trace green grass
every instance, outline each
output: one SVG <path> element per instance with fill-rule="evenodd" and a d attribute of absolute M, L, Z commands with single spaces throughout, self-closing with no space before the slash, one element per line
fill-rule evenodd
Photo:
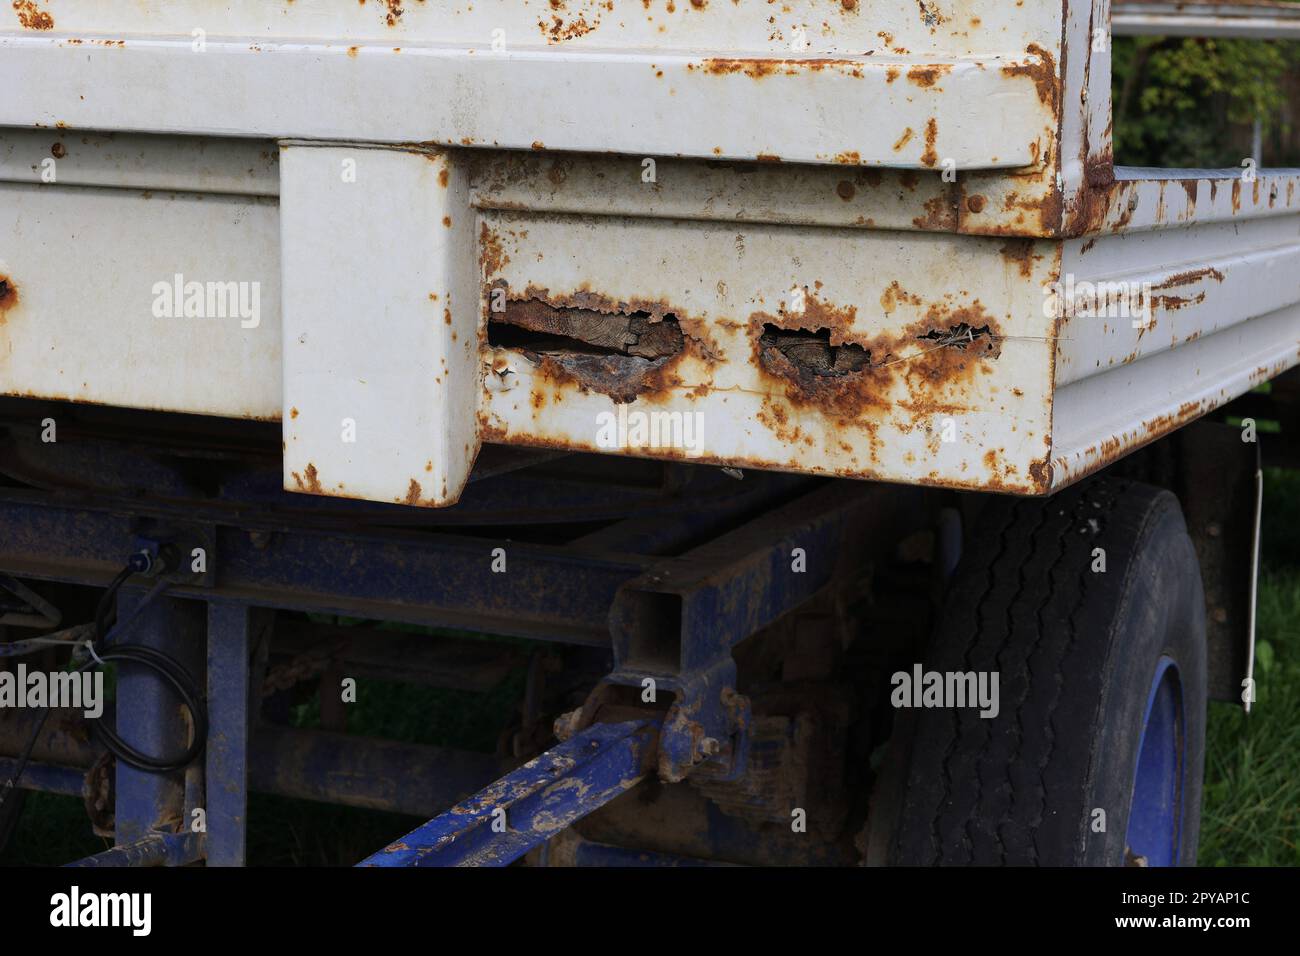
<path fill-rule="evenodd" d="M 1256 669 L 1257 699 L 1249 716 L 1231 705 L 1211 705 L 1207 739 L 1206 774 L 1199 860 L 1204 865 L 1300 865 L 1300 570 L 1270 574 L 1260 592 Z"/>
<path fill-rule="evenodd" d="M 1266 476 L 1263 560 L 1264 574 L 1259 588 L 1256 662 L 1257 699 L 1248 717 L 1239 707 L 1223 704 L 1210 706 L 1199 862 L 1203 865 L 1300 865 L 1300 474 L 1271 471 Z"/>

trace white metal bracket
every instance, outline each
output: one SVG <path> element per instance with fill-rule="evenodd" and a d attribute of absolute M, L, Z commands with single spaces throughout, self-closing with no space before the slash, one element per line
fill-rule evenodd
<path fill-rule="evenodd" d="M 445 151 L 299 142 L 281 143 L 281 272 L 282 278 L 284 487 L 293 491 L 440 507 L 457 502 L 480 446 L 476 423 L 478 337 L 481 314 L 465 174 Z"/>

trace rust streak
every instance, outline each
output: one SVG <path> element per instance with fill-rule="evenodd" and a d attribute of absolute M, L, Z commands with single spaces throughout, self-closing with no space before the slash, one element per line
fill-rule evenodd
<path fill-rule="evenodd" d="M 1218 269 L 1211 267 L 1204 267 L 1197 269 L 1184 271 L 1172 275 L 1153 288 L 1161 290 L 1169 289 L 1185 285 L 1193 284 L 1207 278 L 1211 278 L 1220 283 L 1224 282 L 1224 274 Z"/>
<path fill-rule="evenodd" d="M 860 62 L 841 58 L 811 58 L 789 59 L 757 58 L 709 58 L 702 61 L 699 68 L 710 75 L 725 75 L 742 74 L 753 79 L 760 79 L 775 75 L 795 76 L 803 73 L 833 70 L 857 78 L 863 77 L 863 67 Z M 693 69 L 694 64 L 688 64 L 688 69 Z"/>
<path fill-rule="evenodd" d="M 925 150 L 920 158 L 923 165 L 932 168 L 938 164 L 939 159 L 935 147 L 938 133 L 937 120 L 933 117 L 927 120 L 925 138 Z"/>

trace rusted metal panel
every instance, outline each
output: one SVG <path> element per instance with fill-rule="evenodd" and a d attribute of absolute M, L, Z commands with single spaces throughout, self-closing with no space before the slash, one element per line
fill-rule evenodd
<path fill-rule="evenodd" d="M 1298 301 L 1294 171 L 1271 171 L 1252 182 L 1194 170 L 1181 182 L 1143 178 L 1149 171 L 1120 170 L 1100 211 L 1074 223 L 1089 238 L 1042 243 L 969 241 L 973 265 L 951 255 L 951 239 L 930 239 L 949 267 L 919 274 L 918 287 L 947 289 L 1020 258 L 1024 271 L 1007 270 L 1013 308 L 1034 309 L 1061 320 L 1018 335 L 1052 341 L 1054 361 L 1043 364 L 1053 383 L 1039 395 L 1047 422 L 1055 411 L 1052 461 L 1037 468 L 1023 490 L 1043 492 L 1058 487 L 1212 409 L 1300 361 L 1300 334 L 1293 307 Z M 918 455 L 902 436 L 917 428 L 916 407 L 886 387 L 881 390 L 889 410 L 883 423 L 858 406 L 852 423 L 834 430 L 842 445 L 816 441 L 818 415 L 833 418 L 842 410 L 842 383 L 870 366 L 855 363 L 852 336 L 791 343 L 822 364 L 822 378 L 795 392 L 805 406 L 781 405 L 787 420 L 766 428 L 764 409 L 744 407 L 744 392 L 776 394 L 760 348 L 746 357 L 741 337 L 725 337 L 756 303 L 692 302 L 707 283 L 694 276 L 718 276 L 722 287 L 764 290 L 740 262 L 725 267 L 717 260 L 728 239 L 753 249 L 753 237 L 783 236 L 800 257 L 813 246 L 809 232 L 852 245 L 845 232 L 788 230 L 740 221 L 729 236 L 710 223 L 660 225 L 663 248 L 648 238 L 657 228 L 647 222 L 606 230 L 592 217 L 525 216 L 518 206 L 554 207 L 571 179 L 543 159 L 521 175 L 485 175 L 478 183 L 486 204 L 517 211 L 488 214 L 480 238 L 489 296 L 494 283 L 505 282 L 509 304 L 488 328 L 518 325 L 513 316 L 520 308 L 576 308 L 589 318 L 605 312 L 674 318 L 686 334 L 684 352 L 632 379 L 601 380 L 611 362 L 557 358 L 544 344 L 522 354 L 492 353 L 493 364 L 519 373 L 522 393 L 486 385 L 484 427 L 495 439 L 591 448 L 602 411 L 706 410 L 724 392 L 722 419 L 739 421 L 718 458 L 759 465 L 836 473 L 963 485 L 972 472 L 971 457 L 935 469 L 934 455 Z M 853 307 L 861 341 L 895 328 L 880 308 L 879 276 L 914 277 L 915 259 L 894 252 L 915 236 L 867 230 L 862 250 L 846 254 L 872 264 L 872 278 L 851 284 L 841 300 Z M 590 229 L 611 238 L 572 238 L 584 246 L 618 249 L 619 276 L 607 274 L 589 257 L 566 273 L 566 247 L 555 228 L 580 237 Z M 1109 287 L 1122 291 L 1144 316 L 1089 314 L 1079 307 L 1085 298 Z M 766 201 L 763 184 L 721 204 L 715 215 L 784 217 Z M 690 326 L 684 315 L 722 323 L 710 357 L 692 358 Z M 867 430 L 886 450 L 868 466 L 851 449 L 855 429 Z M 1000 357 L 989 365 L 998 385 L 1022 391 L 1034 381 L 1010 372 Z M 652 262 L 666 277 L 646 283 L 626 263 Z M 743 359 L 754 376 L 719 377 L 719 370 Z M 600 204 L 580 187 L 570 205 L 591 211 Z M 975 429 L 975 442 L 987 453 L 996 432 Z M 661 212 L 690 208 L 690 199 L 664 199 Z M 977 483 L 998 488 L 998 476 L 976 467 Z M 780 259 L 759 244 L 762 271 Z M 691 170 L 673 184 L 680 187 L 706 175 Z M 785 439 L 798 427 L 806 453 Z M 806 216 L 835 209 L 824 197 Z M 535 181 L 544 175 L 556 188 L 549 194 Z M 498 332 L 494 339 L 505 347 L 519 344 Z M 1071 300 L 1053 305 L 1054 289 Z M 837 326 L 819 317 L 806 325 Z M 1103 372 L 1135 365 L 1106 379 Z"/>
<path fill-rule="evenodd" d="M 1193 420 L 1300 363 L 1300 307 L 1292 306 L 1235 325 L 1222 333 L 1164 351 L 1141 362 L 1123 365 L 1055 392 L 1052 488 L 1064 486 Z"/>
<path fill-rule="evenodd" d="M 684 449 L 601 447 L 603 424 L 628 437 L 626 411 L 666 413 L 670 432 L 707 413 L 691 458 L 728 464 L 1033 493 L 1061 484 L 1251 386 L 1263 372 L 1287 368 L 1288 306 L 1296 301 L 1295 172 L 1262 173 L 1254 183 L 1197 170 L 1170 182 L 1123 170 L 1077 224 L 1088 236 L 1071 240 L 953 234 L 968 226 L 972 182 L 944 183 L 938 174 L 753 166 L 746 172 L 697 161 L 663 162 L 660 183 L 598 188 L 640 168 L 631 158 L 474 154 L 474 180 L 448 206 L 449 229 L 430 205 L 361 203 L 332 247 L 341 259 L 332 274 L 371 276 L 362 286 L 391 290 L 378 307 L 395 308 L 392 290 L 416 275 L 392 257 L 405 228 L 421 242 L 455 232 L 466 313 L 431 310 L 404 341 L 374 332 L 371 290 L 337 319 L 341 354 L 321 367 L 335 370 L 400 351 L 369 384 L 348 398 L 335 388 L 291 386 L 281 371 L 279 276 L 283 251 L 315 231 L 281 223 L 273 199 L 142 190 L 152 175 L 225 190 L 230 184 L 201 172 L 201 141 L 134 139 L 135 161 L 89 168 L 102 186 L 120 174 L 124 188 L 83 188 L 62 184 L 7 185 L 9 223 L 1 258 L 7 361 L 0 384 L 14 394 L 243 417 L 284 418 L 287 443 L 289 487 L 406 502 L 415 481 L 420 503 L 454 501 L 457 483 L 432 482 L 435 454 L 396 468 L 394 459 L 433 439 L 444 378 L 418 343 L 441 315 L 465 346 L 461 373 L 471 381 L 460 457 L 440 452 L 463 469 L 472 458 L 476 428 L 490 441 L 681 457 Z M 245 329 L 237 316 L 155 318 L 150 290 L 178 274 L 189 280 L 261 284 L 258 327 Z M 1149 287 L 1152 326 L 1065 315 L 1059 328 L 1044 309 L 1051 287 L 1069 282 Z M 407 423 L 355 460 L 382 493 L 335 470 L 356 448 L 342 442 L 342 421 L 368 407 L 375 415 L 406 407 L 425 424 Z M 1113 423 L 1107 397 L 1123 376 L 1093 381 L 1119 366 L 1149 385 L 1137 420 Z M 1234 328 L 1263 322 L 1273 329 L 1260 360 L 1238 375 Z M 1150 375 L 1161 355 L 1207 339 L 1193 368 Z M 322 287 L 327 303 L 305 313 L 303 333 L 340 303 L 336 279 Z M 1169 386 L 1171 381 L 1218 382 L 1210 395 Z M 419 169 L 432 164 L 417 151 L 398 154 Z M 357 148 L 361 171 L 383 151 Z M 78 250 L 68 262 L 50 258 L 49 249 Z M 325 253 L 304 260 L 319 277 Z M 1038 467 L 1050 437 L 1054 464 Z M 796 292 L 804 298 L 805 315 L 792 313 Z"/>
<path fill-rule="evenodd" d="M 288 4 L 269 17 L 263 4 L 51 2 L 27 5 L 0 35 L 0 82 L 31 92 L 0 105 L 0 159 L 0 306 L 8 355 L 0 358 L 0 389 L 19 394 L 283 421 L 289 488 L 433 506 L 455 502 L 481 440 L 961 487 L 1044 494 L 1297 363 L 1299 171 L 1129 171 L 1112 166 L 1108 1 L 981 6 L 961 0 L 870 5 L 795 0 L 778 10 L 733 4 L 567 3 L 541 11 L 518 3 Z M 187 281 L 260 287 L 260 321 L 234 337 L 220 322 L 146 321 L 139 290 L 176 275 L 183 316 Z M 1136 290 L 1145 318 L 1080 314 L 1077 300 L 1115 286 Z M 287 170 L 263 137 L 308 135 L 286 143 Z"/>
<path fill-rule="evenodd" d="M 1050 437 L 1051 329 L 1037 290 L 1054 272 L 1054 254 L 1047 244 L 843 230 L 485 213 L 479 229 L 489 333 L 479 421 L 485 440 L 699 460 L 828 474 L 1031 491 L 1041 490 Z M 582 312 L 620 327 L 630 315 L 677 327 L 681 345 L 652 358 L 592 342 L 560 342 L 519 327 L 517 313 L 540 307 Z M 637 436 L 658 421 L 672 434 Z"/>
<path fill-rule="evenodd" d="M 351 38 L 388 44 L 457 43 L 488 45 L 499 28 L 507 46 L 556 52 L 571 50 L 684 49 L 729 53 L 742 50 L 776 54 L 792 51 L 801 40 L 810 54 L 913 51 L 1019 47 L 1059 22 L 1060 13 L 1051 4 L 1032 2 L 1005 7 L 969 0 L 912 0 L 891 5 L 854 0 L 787 0 L 779 6 L 661 0 L 559 0 L 555 3 L 499 0 L 379 0 L 368 5 L 330 0 L 228 0 L 222 3 L 211 0 L 35 0 L 24 9 L 5 10 L 4 28 L 32 34 L 189 36 L 195 24 L 203 24 L 208 36 L 245 35 L 263 40 Z"/>
<path fill-rule="evenodd" d="M 1115 367 L 1135 363 L 1296 303 L 1297 291 L 1291 277 L 1300 274 L 1300 244 L 1295 241 L 1297 219 L 1293 216 L 1232 223 L 1213 223 L 1177 231 L 1152 231 L 1105 237 L 1099 242 L 1076 240 L 1066 245 L 1064 276 L 1068 281 L 1059 286 L 1062 320 L 1057 351 L 1056 389 Z"/>
<path fill-rule="evenodd" d="M 489 153 L 475 159 L 472 201 L 478 208 L 547 212 L 800 225 L 829 225 L 865 229 L 1033 236 L 1043 234 L 1039 219 L 1018 208 L 993 208 L 993 195 L 1004 174 L 974 171 L 947 182 L 940 171 L 887 169 L 848 169 L 820 166 L 662 159 L 656 163 L 654 182 L 643 181 L 641 160 L 575 155 Z"/>
<path fill-rule="evenodd" d="M 938 172 L 725 163 L 690 160 L 659 160 L 655 183 L 642 182 L 640 160 L 576 155 L 547 155 L 493 152 L 475 157 L 470 202 L 484 209 L 757 223 L 842 226 L 857 229 L 938 232 L 1005 237 L 1072 237 L 1281 216 L 1300 212 L 1300 169 L 1258 169 L 1253 180 L 1244 180 L 1241 170 L 1179 170 L 1174 178 L 1165 170 L 1119 167 L 1101 184 L 1090 187 L 1045 223 L 1042 208 L 1005 201 L 1005 174 L 991 171 L 965 173 L 948 183 Z"/>
<path fill-rule="evenodd" d="M 131 39 L 129 55 L 110 47 L 67 47 L 55 41 L 6 41 L 0 36 L 0 83 L 49 74 L 52 90 L 40 79 L 32 86 L 41 96 L 0 103 L 0 123 L 263 137 L 329 139 L 623 152 L 644 155 L 687 155 L 772 161 L 937 168 L 946 159 L 963 168 L 1011 168 L 1029 164 L 1051 116 L 1027 76 L 1042 62 L 1036 59 L 872 58 L 757 60 L 761 75 L 695 55 L 631 54 L 615 59 L 588 54 L 556 54 L 550 59 L 438 47 L 370 50 L 351 57 L 343 46 L 262 45 L 252 54 L 246 43 L 207 42 L 207 53 L 196 56 L 186 41 Z M 85 59 L 97 83 L 128 87 L 139 74 L 160 78 L 134 96 L 105 102 L 81 99 L 88 82 L 76 67 Z M 291 82 L 303 94 L 290 98 L 276 95 Z M 985 133 L 994 124 L 1007 136 L 994 142 Z M 884 129 L 867 117 L 890 116 Z M 395 101 L 394 89 L 416 91 Z M 773 103 L 786 115 L 772 118 Z"/>
<path fill-rule="evenodd" d="M 577 150 L 923 168 L 1015 168 L 1049 154 L 1058 128 L 1047 78 L 1061 58 L 1062 6 L 1054 0 L 1035 0 L 1007 10 L 960 0 L 886 6 L 814 0 L 769 6 L 611 0 L 581 8 L 554 3 L 541 13 L 513 1 L 409 4 L 389 29 L 364 5 L 294 2 L 268 16 L 265 4 L 173 3 L 155 6 L 63 0 L 47 8 L 48 28 L 17 23 L 0 33 L 0 85 L 23 86 L 27 94 L 0 102 L 0 124 L 284 138 L 289 137 Z M 105 94 L 131 88 L 131 97 Z"/>
<path fill-rule="evenodd" d="M 1064 234 L 1071 237 L 1155 230 L 1174 227 L 1292 215 L 1300 211 L 1300 170 L 1294 169 L 1240 170 L 1166 170 L 1116 167 L 1113 179 L 1084 191 L 1068 209 Z"/>
<path fill-rule="evenodd" d="M 1057 488 L 1093 471 L 1221 405 L 1300 362 L 1300 245 L 1293 194 L 1294 174 L 1255 179 L 1191 178 L 1179 183 L 1140 179 L 1130 172 L 1115 185 L 1132 200 L 1115 220 L 1113 199 L 1094 227 L 1113 231 L 1065 242 L 1053 311 L 1060 316 L 1055 370 L 1052 485 Z"/>

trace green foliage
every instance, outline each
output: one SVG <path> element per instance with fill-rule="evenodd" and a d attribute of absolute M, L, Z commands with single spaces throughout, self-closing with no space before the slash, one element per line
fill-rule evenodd
<path fill-rule="evenodd" d="M 1288 108 L 1285 79 L 1300 63 L 1300 43 L 1231 39 L 1124 37 L 1115 39 L 1113 53 L 1114 134 L 1117 160 L 1126 165 L 1197 167 L 1236 167 L 1244 156 L 1240 143 L 1249 141 L 1251 125 L 1258 118 L 1265 136 L 1286 131 L 1290 122 L 1282 120 Z M 1268 165 L 1281 165 L 1295 158 L 1269 156 Z"/>

